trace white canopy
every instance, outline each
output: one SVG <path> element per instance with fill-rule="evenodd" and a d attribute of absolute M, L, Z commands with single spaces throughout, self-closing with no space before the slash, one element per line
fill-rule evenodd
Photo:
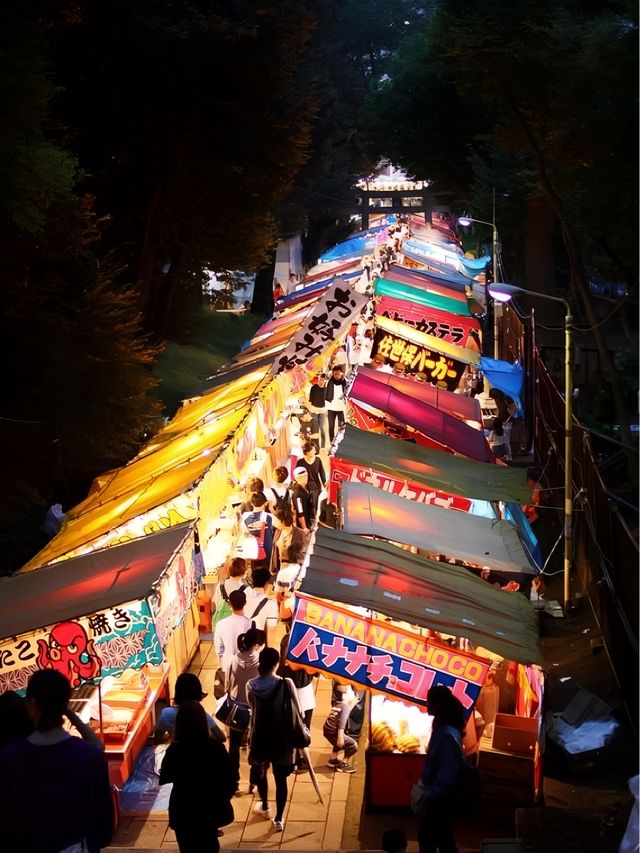
<path fill-rule="evenodd" d="M 492 570 L 514 574 L 536 574 L 537 570 L 530 562 L 521 542 L 517 527 L 511 522 L 498 519 L 492 519 L 408 500 L 364 483 L 350 482 L 342 485 L 343 529 L 349 533 L 376 536 L 415 547 L 432 553 L 441 554 L 483 566 L 490 566 Z"/>

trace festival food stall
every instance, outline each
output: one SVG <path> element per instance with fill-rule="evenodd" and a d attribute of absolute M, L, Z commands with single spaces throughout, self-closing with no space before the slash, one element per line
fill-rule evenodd
<path fill-rule="evenodd" d="M 503 803 L 527 805 L 534 804 L 541 786 L 540 717 L 543 684 L 535 613 L 523 596 L 500 590 L 458 566 L 432 561 L 384 541 L 361 538 L 342 531 L 321 529 L 317 532 L 293 621 L 287 657 L 291 663 L 372 690 L 367 754 L 366 805 L 368 809 L 407 808 L 410 787 L 420 775 L 430 732 L 430 720 L 424 712 L 426 693 L 432 684 L 445 683 L 463 704 L 469 721 L 464 744 L 472 751 L 479 750 L 479 766 L 485 798 Z M 494 675 L 500 672 L 514 673 L 516 684 L 495 703 Z M 492 722 L 476 729 L 476 708 L 495 714 Z M 498 719 L 499 707 L 507 712 Z"/>
<path fill-rule="evenodd" d="M 526 484 L 525 472 L 521 469 L 478 462 L 416 445 L 410 442 L 399 442 L 386 436 L 357 429 L 347 424 L 343 436 L 330 461 L 329 501 L 336 504 L 338 484 L 348 481 L 366 482 L 409 499 L 472 512 L 472 503 L 510 501 L 522 504 L 530 501 L 531 493 Z"/>
<path fill-rule="evenodd" d="M 460 560 L 477 575 L 482 571 L 496 575 L 501 587 L 509 582 L 526 584 L 526 578 L 538 575 L 538 568 L 531 562 L 516 525 L 509 521 L 498 519 L 490 519 L 469 513 L 452 513 L 449 509 L 410 501 L 364 483 L 343 483 L 340 490 L 338 517 L 343 530 L 349 533 L 385 539 L 410 546 L 420 555 L 433 559 Z"/>
<path fill-rule="evenodd" d="M 349 391 L 349 399 L 389 415 L 396 421 L 409 427 L 428 438 L 430 442 L 437 444 L 442 451 L 460 455 L 483 462 L 493 461 L 493 456 L 482 431 L 412 395 L 411 380 L 404 380 L 407 382 L 402 391 L 387 383 L 376 381 L 377 371 L 359 371 Z"/>
<path fill-rule="evenodd" d="M 201 576 L 201 563 L 196 557 L 193 524 L 183 524 L 155 534 L 67 560 L 63 570 L 56 565 L 12 577 L 0 584 L 0 692 L 7 690 L 25 691 L 30 674 L 39 669 L 54 669 L 69 678 L 78 714 L 95 728 L 104 740 L 111 781 L 120 787 L 130 775 L 136 759 L 153 729 L 156 702 L 160 697 L 169 700 L 177 675 L 187 667 L 199 643 L 195 596 Z"/>

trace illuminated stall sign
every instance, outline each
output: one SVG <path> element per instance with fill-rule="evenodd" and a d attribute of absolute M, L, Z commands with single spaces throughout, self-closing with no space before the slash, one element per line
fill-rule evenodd
<path fill-rule="evenodd" d="M 395 627 L 391 623 L 365 617 L 324 601 L 300 595 L 289 638 L 287 658 L 290 662 L 419 706 L 425 706 L 429 687 L 440 684 L 447 686 L 462 703 L 468 717 L 477 699 L 490 665 L 490 661 L 429 640 L 419 635 Z"/>
<path fill-rule="evenodd" d="M 128 668 L 139 669 L 146 664 L 160 664 L 164 660 L 148 602 L 144 599 L 112 607 L 93 614 L 47 626 L 0 642 L 0 693 L 10 690 L 24 691 L 31 673 L 39 669 L 54 669 L 67 677 L 73 689 L 83 682 L 96 682 L 109 675 L 116 675 Z"/>
<path fill-rule="evenodd" d="M 461 496 L 454 496 L 440 490 L 408 481 L 400 476 L 395 476 L 377 471 L 370 467 L 365 468 L 336 457 L 330 457 L 329 502 L 336 504 L 339 484 L 346 482 L 357 482 L 368 483 L 387 492 L 421 503 L 455 509 L 467 512 L 471 509 L 471 500 Z"/>
<path fill-rule="evenodd" d="M 202 573 L 202 563 L 194 559 L 193 542 L 190 536 L 183 546 L 179 555 L 172 560 L 149 599 L 154 619 L 156 631 L 161 648 L 165 649 L 172 633 L 182 622 L 191 604 Z"/>
<path fill-rule="evenodd" d="M 478 349 L 481 335 L 479 322 L 472 318 L 453 314 L 403 299 L 399 299 L 389 296 L 383 295 L 378 297 L 376 307 L 376 314 L 398 322 L 404 323 L 424 333 L 460 346 Z"/>
<path fill-rule="evenodd" d="M 368 296 L 357 292 L 343 280 L 337 279 L 335 283 L 323 294 L 314 308 L 283 352 L 277 356 L 272 369 L 276 373 L 306 364 L 325 351 L 343 335 L 368 301 Z"/>
<path fill-rule="evenodd" d="M 398 363 L 404 365 L 406 374 L 424 373 L 431 384 L 435 384 L 450 391 L 454 391 L 458 386 L 466 365 L 461 362 L 379 329 L 375 333 L 372 358 L 379 354 L 383 356 L 386 363 L 394 365 Z"/>

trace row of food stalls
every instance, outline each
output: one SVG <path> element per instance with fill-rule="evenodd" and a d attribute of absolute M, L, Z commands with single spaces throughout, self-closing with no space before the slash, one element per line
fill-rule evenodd
<path fill-rule="evenodd" d="M 477 400 L 455 393 L 465 369 L 482 367 L 479 268 L 465 260 L 447 228 L 412 216 L 411 251 L 379 276 L 372 276 L 365 252 L 374 252 L 386 236 L 386 224 L 366 234 L 342 256 L 337 249 L 276 305 L 276 312 L 235 358 L 200 389 L 130 463 L 97 479 L 87 499 L 67 513 L 62 530 L 18 574 L 0 587 L 0 690 L 24 688 L 30 671 L 43 666 L 70 666 L 94 723 L 104 734 L 114 782 L 123 784 L 149 731 L 157 697 L 171 695 L 175 679 L 199 644 L 196 596 L 204 578 L 213 580 L 232 554 L 238 533 L 239 485 L 253 475 L 272 481 L 272 471 L 299 451 L 290 422 L 311 379 L 364 310 L 375 311 L 375 348 L 390 366 L 399 361 L 407 368 L 403 377 L 359 367 L 349 390 L 349 424 L 331 452 L 329 500 L 338 506 L 339 531 L 319 530 L 311 549 L 294 622 L 297 638 L 310 612 L 337 612 L 359 624 L 359 645 L 347 652 L 330 620 L 319 625 L 331 635 L 300 650 L 291 642 L 290 661 L 372 690 L 367 792 L 370 807 L 398 806 L 403 786 L 389 785 L 389 761 L 407 782 L 414 781 L 430 730 L 423 703 L 429 683 L 442 680 L 463 696 L 471 718 L 485 704 L 484 737 L 478 727 L 483 765 L 498 793 L 509 785 L 504 761 L 525 761 L 523 799 L 533 799 L 540 783 L 539 726 L 542 683 L 534 612 L 525 596 L 508 590 L 526 587 L 537 571 L 536 542 L 519 507 L 530 500 L 522 471 L 495 464 L 481 429 L 485 415 Z M 519 752 L 494 744 L 495 733 L 518 731 L 526 729 Z M 330 641 L 342 653 L 312 657 Z M 147 624 L 145 652 L 140 649 L 143 615 Z M 38 607 L 15 607 L 21 600 L 38 602 Z M 323 549 L 335 552 L 331 571 Z M 398 686 L 412 671 L 411 689 Z M 379 658 L 394 658 L 393 673 Z M 450 252 L 456 259 L 456 269 L 446 265 Z M 388 642 L 379 624 L 397 638 Z M 493 687 L 502 679 L 499 703 Z M 497 712 L 508 712 L 503 726 Z"/>

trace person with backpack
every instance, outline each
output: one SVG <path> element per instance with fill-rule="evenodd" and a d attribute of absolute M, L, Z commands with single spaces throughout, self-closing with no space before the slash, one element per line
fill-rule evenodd
<path fill-rule="evenodd" d="M 219 699 L 226 691 L 226 673 L 237 650 L 237 639 L 240 634 L 245 633 L 252 627 L 252 623 L 244 614 L 247 598 L 244 590 L 233 590 L 229 595 L 228 600 L 232 613 L 219 621 L 216 625 L 214 633 L 214 647 L 220 663 L 219 668 L 216 672 L 214 686 L 214 696 Z"/>
<path fill-rule="evenodd" d="M 280 660 L 280 655 L 274 647 L 264 647 L 259 654 L 258 675 L 247 683 L 247 696 L 252 709 L 252 718 L 249 736 L 249 763 L 258 769 L 255 776 L 259 799 L 254 808 L 254 812 L 266 818 L 272 818 L 269 805 L 267 771 L 271 765 L 276 787 L 276 809 L 273 825 L 277 833 L 284 830 L 283 816 L 288 796 L 287 778 L 293 771 L 295 752 L 292 741 L 294 736 L 292 706 L 301 714 L 298 702 L 295 686 L 290 679 L 280 677 L 276 673 Z"/>
<path fill-rule="evenodd" d="M 276 600 L 268 595 L 266 591 L 266 586 L 271 583 L 271 575 L 268 568 L 257 567 L 252 570 L 252 588 L 247 591 L 247 603 L 244 610 L 244 615 L 251 621 L 254 626 L 264 632 L 268 641 L 278 623 L 278 605 Z"/>
<path fill-rule="evenodd" d="M 422 819 L 418 834 L 419 853 L 458 853 L 454 835 L 454 826 L 460 813 L 458 800 L 460 780 L 464 758 L 462 747 L 462 733 L 465 727 L 464 709 L 462 704 L 445 685 L 434 685 L 427 692 L 427 711 L 433 718 L 432 732 L 421 777 L 421 783 L 424 790 L 424 807 L 421 814 Z"/>
<path fill-rule="evenodd" d="M 233 657 L 227 675 L 227 687 L 229 695 L 238 702 L 248 704 L 247 691 L 248 680 L 258 676 L 259 651 L 265 644 L 266 639 L 265 634 L 262 630 L 253 627 L 237 637 L 237 652 Z M 239 790 L 240 774 L 240 750 L 245 733 L 230 727 L 229 732 L 229 752 L 234 770 L 235 786 L 236 794 Z M 257 779 L 255 768 L 250 767 L 249 793 L 253 792 Z"/>
<path fill-rule="evenodd" d="M 268 567 L 272 553 L 274 532 L 273 518 L 267 507 L 267 498 L 264 492 L 260 491 L 251 495 L 252 511 L 242 513 L 241 524 L 245 534 L 249 534 L 255 538 L 257 547 L 255 556 L 250 556 L 253 566 L 259 565 Z"/>
<path fill-rule="evenodd" d="M 278 466 L 274 472 L 276 480 L 275 484 L 267 488 L 265 492 L 268 498 L 268 509 L 274 516 L 278 510 L 292 509 L 292 497 L 290 489 L 286 484 L 289 477 L 288 469 L 284 466 Z"/>
<path fill-rule="evenodd" d="M 247 573 L 247 567 L 246 560 L 241 557 L 233 558 L 229 567 L 229 574 L 228 578 L 217 585 L 213 598 L 214 609 L 213 626 L 215 626 L 221 619 L 231 615 L 231 609 L 228 602 L 229 594 L 233 591 L 239 589 L 245 591 L 249 585 L 246 577 Z"/>

